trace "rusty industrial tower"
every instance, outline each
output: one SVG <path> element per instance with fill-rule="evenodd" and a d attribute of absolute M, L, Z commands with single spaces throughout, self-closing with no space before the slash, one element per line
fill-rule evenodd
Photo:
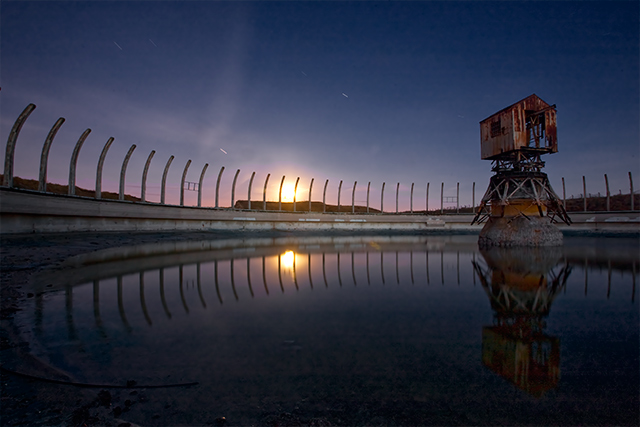
<path fill-rule="evenodd" d="M 553 190 L 546 174 L 541 171 L 544 166 L 541 155 L 558 152 L 557 139 L 556 110 L 555 105 L 550 105 L 534 94 L 503 109 L 480 122 L 481 140 L 481 159 L 492 161 L 492 170 L 494 174 L 490 180 L 489 186 L 476 212 L 472 224 L 487 221 L 480 234 L 479 245 L 484 246 L 544 246 L 562 244 L 562 233 L 552 224 L 560 220 L 569 225 L 571 221 L 558 197 Z"/>

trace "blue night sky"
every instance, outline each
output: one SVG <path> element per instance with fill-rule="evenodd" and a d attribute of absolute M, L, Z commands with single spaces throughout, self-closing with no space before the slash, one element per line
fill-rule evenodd
<path fill-rule="evenodd" d="M 290 185 L 300 176 L 299 198 L 306 201 L 309 182 L 314 177 L 313 200 L 321 200 L 324 181 L 329 178 L 327 203 L 336 203 L 338 183 L 343 180 L 341 204 L 350 204 L 353 181 L 358 181 L 356 203 L 365 204 L 367 182 L 371 181 L 371 207 L 379 207 L 381 182 L 386 182 L 384 210 L 394 210 L 396 183 L 401 182 L 400 209 L 408 209 L 410 183 L 415 183 L 414 209 L 424 209 L 426 182 L 430 182 L 430 208 L 439 207 L 441 181 L 445 183 L 445 196 L 453 196 L 460 181 L 460 205 L 470 205 L 472 182 L 476 181 L 476 204 L 489 184 L 491 162 L 480 160 L 479 121 L 533 93 L 557 107 L 559 153 L 545 157 L 546 170 L 557 193 L 562 196 L 561 177 L 565 177 L 568 196 L 581 194 L 583 174 L 590 193 L 604 192 L 604 174 L 608 173 L 612 193 L 629 193 L 629 171 L 640 188 L 639 81 L 639 2 L 625 2 L 129 2 L 1 2 L 0 137 L 4 143 L 17 116 L 29 102 L 38 106 L 23 128 L 17 144 L 15 176 L 37 179 L 41 146 L 57 117 L 67 118 L 54 141 L 49 160 L 48 182 L 67 184 L 70 153 L 85 128 L 93 129 L 79 154 L 77 186 L 94 189 L 97 159 L 108 137 L 116 137 L 106 159 L 102 190 L 117 191 L 121 164 L 131 144 L 138 145 L 127 169 L 127 193 L 139 194 L 142 169 L 150 150 L 157 150 L 148 177 L 148 200 L 159 201 L 161 175 L 169 155 L 176 155 L 169 173 L 167 202 L 177 204 L 180 179 L 187 160 L 193 160 L 186 180 L 197 182 L 205 162 L 210 164 L 204 182 L 204 205 L 212 206 L 218 172 L 223 165 L 221 206 L 229 206 L 232 177 L 240 169 L 235 199 L 245 199 L 252 171 L 256 172 L 251 199 L 260 200 L 266 174 L 271 173 L 267 198 L 275 200 L 282 175 Z M 196 204 L 196 193 L 190 192 L 186 204 Z"/>

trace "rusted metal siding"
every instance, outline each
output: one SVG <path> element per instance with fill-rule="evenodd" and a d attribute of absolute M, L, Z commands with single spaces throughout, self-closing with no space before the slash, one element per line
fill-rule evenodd
<path fill-rule="evenodd" d="M 542 147 L 549 152 L 557 152 L 557 138 L 556 115 L 555 109 L 534 94 L 496 113 L 480 122 L 481 134 L 481 159 L 493 159 L 514 151 L 529 147 L 529 132 L 527 128 L 527 116 L 535 112 L 544 112 L 544 139 Z"/>

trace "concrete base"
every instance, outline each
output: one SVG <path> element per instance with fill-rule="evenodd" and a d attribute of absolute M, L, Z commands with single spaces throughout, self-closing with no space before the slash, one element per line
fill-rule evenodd
<path fill-rule="evenodd" d="M 478 242 L 480 247 L 484 247 L 499 246 L 503 247 L 516 246 L 558 246 L 563 244 L 563 236 L 561 231 L 554 225 L 550 223 L 549 218 L 541 217 L 529 217 L 519 216 L 517 217 L 490 217 L 480 233 Z"/>

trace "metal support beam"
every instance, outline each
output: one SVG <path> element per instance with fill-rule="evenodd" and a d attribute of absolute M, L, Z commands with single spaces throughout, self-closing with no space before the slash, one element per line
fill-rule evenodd
<path fill-rule="evenodd" d="M 323 213 L 326 212 L 326 193 L 329 180 L 327 179 L 324 186 L 323 195 Z"/>
<path fill-rule="evenodd" d="M 166 164 L 163 173 L 161 184 L 161 199 L 160 203 L 165 204 L 166 182 L 168 171 L 171 164 L 174 159 L 174 155 L 171 155 Z"/>
<path fill-rule="evenodd" d="M 296 182 L 294 187 L 293 204 L 293 209 L 294 213 L 296 211 L 297 193 L 297 189 L 300 177 L 297 177 Z"/>
<path fill-rule="evenodd" d="M 355 181 L 352 193 L 352 213 L 355 213 L 355 195 L 357 183 L 357 181 Z"/>
<path fill-rule="evenodd" d="M 56 122 L 51 129 L 44 143 L 41 156 L 39 175 L 39 185 L 38 190 L 42 192 L 46 192 L 47 178 L 47 173 L 48 157 L 51 145 L 56 134 L 63 123 L 64 123 L 65 119 L 61 117 Z"/>
<path fill-rule="evenodd" d="M 155 154 L 155 150 L 152 150 L 149 155 L 147 159 L 144 167 L 143 172 L 141 183 L 141 202 L 145 202 L 146 200 L 146 183 L 148 171 L 151 161 Z"/>
<path fill-rule="evenodd" d="M 366 207 L 366 212 L 369 213 L 370 189 L 370 182 L 368 182 L 367 190 Z"/>
<path fill-rule="evenodd" d="M 610 210 L 610 195 L 608 179 L 607 174 L 604 174 L 606 190 L 606 211 L 609 212 Z"/>
<path fill-rule="evenodd" d="M 216 185 L 215 202 L 215 208 L 218 208 L 219 206 L 219 190 L 221 179 L 222 174 L 225 168 L 223 165 L 220 170 L 218 176 Z"/>
<path fill-rule="evenodd" d="M 91 129 L 86 129 L 81 136 L 75 146 L 71 157 L 69 170 L 68 191 L 68 195 L 75 195 L 75 182 L 77 161 L 79 154 L 81 148 L 84 142 L 91 131 Z"/>
<path fill-rule="evenodd" d="M 459 190 L 460 186 L 458 181 L 457 185 L 456 206 L 456 213 L 459 214 Z"/>
<path fill-rule="evenodd" d="M 263 194 L 263 210 L 265 210 L 267 209 L 266 200 L 266 194 L 267 186 L 270 176 L 270 174 L 267 174 L 264 185 Z"/>
<path fill-rule="evenodd" d="M 586 183 L 585 176 L 582 177 L 583 183 L 583 211 L 586 212 L 587 210 L 587 200 Z"/>
<path fill-rule="evenodd" d="M 95 196 L 96 200 L 101 198 L 101 188 L 102 174 L 104 162 L 108 151 L 110 147 L 114 140 L 114 138 L 110 137 L 105 144 L 100 155 L 97 167 L 96 175 Z"/>
<path fill-rule="evenodd" d="M 312 178 L 310 183 L 309 190 L 309 195 L 308 199 L 309 207 L 308 211 L 311 212 L 312 210 L 312 191 L 314 180 L 314 178 Z"/>
<path fill-rule="evenodd" d="M 3 181 L 3 186 L 8 187 L 13 187 L 13 177 L 15 146 L 18 136 L 23 125 L 26 120 L 36 107 L 34 104 L 29 104 L 18 117 L 13 126 L 7 141 L 5 159 Z"/>
<path fill-rule="evenodd" d="M 631 172 L 628 172 L 630 185 L 630 198 L 631 196 L 630 204 L 630 208 L 632 212 L 634 209 L 634 193 L 632 176 Z"/>
<path fill-rule="evenodd" d="M 443 203 L 444 205 L 443 198 L 444 200 L 443 192 L 444 188 L 444 184 L 442 181 L 441 188 L 441 215 L 443 212 Z"/>
<path fill-rule="evenodd" d="M 563 206 L 566 211 L 566 194 L 565 181 L 564 177 L 562 177 L 562 181 L 563 199 Z"/>
<path fill-rule="evenodd" d="M 472 212 L 475 211 L 475 182 L 473 182 L 472 189 Z"/>
<path fill-rule="evenodd" d="M 284 174 L 283 177 L 282 177 L 279 189 L 278 206 L 278 210 L 281 211 L 282 211 L 282 190 L 285 179 L 285 178 Z"/>
<path fill-rule="evenodd" d="M 240 169 L 238 169 L 235 174 L 232 185 L 231 204 L 231 208 L 234 209 L 235 207 L 235 190 L 238 174 L 239 176 Z"/>
<path fill-rule="evenodd" d="M 204 177 L 209 165 L 206 163 L 203 168 L 199 179 L 198 190 L 198 207 L 201 207 L 202 199 L 203 187 L 203 183 Z"/>
<path fill-rule="evenodd" d="M 125 188 L 125 183 L 126 169 L 130 158 L 132 154 L 136 147 L 134 143 L 128 151 L 124 159 L 122 164 L 120 176 L 119 193 L 119 200 L 124 200 Z"/>
<path fill-rule="evenodd" d="M 339 184 L 338 193 L 337 207 L 337 211 L 340 212 L 341 208 L 341 190 L 343 181 L 341 180 Z"/>
<path fill-rule="evenodd" d="M 248 209 L 251 210 L 251 191 L 252 185 L 255 175 L 255 171 L 254 171 L 251 176 L 250 181 L 248 187 Z"/>
<path fill-rule="evenodd" d="M 400 184 L 398 181 L 396 191 L 396 214 L 398 214 L 398 210 L 399 204 L 398 205 L 399 197 L 399 188 Z"/>
<path fill-rule="evenodd" d="M 184 206 L 184 185 L 186 178 L 187 173 L 191 163 L 191 159 L 189 159 L 186 164 L 181 178 L 180 187 L 180 206 Z"/>
<path fill-rule="evenodd" d="M 414 183 L 411 184 L 410 197 L 410 213 L 413 214 L 413 199 L 414 187 Z"/>
<path fill-rule="evenodd" d="M 426 189 L 426 202 L 425 207 L 426 209 L 425 214 L 428 214 L 429 200 L 429 190 L 430 184 L 428 181 Z"/>
<path fill-rule="evenodd" d="M 383 205 L 384 199 L 384 194 L 385 182 L 383 182 L 381 190 L 381 207 L 380 209 L 381 213 L 384 213 Z"/>

